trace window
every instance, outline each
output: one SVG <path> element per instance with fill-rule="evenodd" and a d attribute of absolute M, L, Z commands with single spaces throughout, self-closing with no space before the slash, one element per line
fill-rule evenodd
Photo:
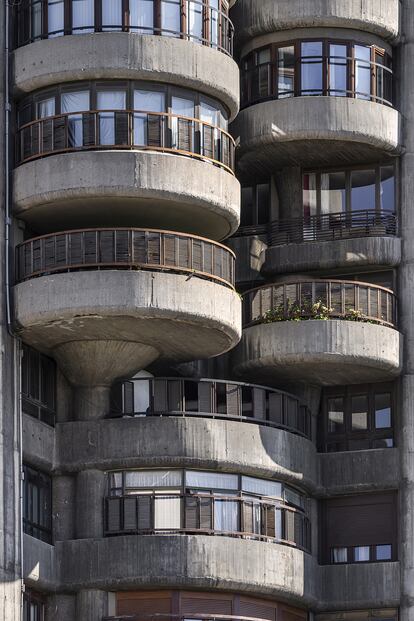
<path fill-rule="evenodd" d="M 316 614 L 315 617 L 315 621 L 398 621 L 398 609 L 365 609 L 367 610 L 333 612 Z"/>
<path fill-rule="evenodd" d="M 72 6 L 72 30 L 73 34 L 86 33 L 94 32 L 94 0 L 71 0 Z"/>
<path fill-rule="evenodd" d="M 268 225 L 270 218 L 270 183 L 260 183 L 253 186 L 243 186 L 241 192 L 241 220 L 240 227 L 253 226 L 257 226 Z"/>
<path fill-rule="evenodd" d="M 32 590 L 26 588 L 23 597 L 23 621 L 45 621 L 46 608 L 44 596 Z"/>
<path fill-rule="evenodd" d="M 51 481 L 51 477 L 37 470 L 28 466 L 24 466 L 23 471 L 24 475 L 23 492 L 23 528 L 25 533 L 43 541 L 47 543 L 52 543 L 52 528 L 51 489 L 52 485 Z"/>
<path fill-rule="evenodd" d="M 56 375 L 56 367 L 54 361 L 26 345 L 23 345 L 22 372 L 22 411 L 27 414 L 36 418 L 52 426 L 55 424 L 55 397 Z"/>
<path fill-rule="evenodd" d="M 397 512 L 398 498 L 397 492 L 385 492 L 387 493 L 363 494 L 328 499 L 321 502 L 320 523 L 320 532 L 322 556 L 321 561 L 325 563 L 359 563 L 392 561 L 396 559 Z"/>
<path fill-rule="evenodd" d="M 295 96 L 321 96 L 350 97 L 375 101 L 392 106 L 392 64 L 391 57 L 385 49 L 376 46 L 362 45 L 350 41 L 336 40 L 298 40 L 298 41 L 270 45 L 253 51 L 241 59 L 241 97 L 242 107 L 271 98 L 278 99 Z"/>
<path fill-rule="evenodd" d="M 324 392 L 322 401 L 323 417 L 323 428 L 321 435 L 321 450 L 329 452 L 378 448 L 390 448 L 394 446 L 393 416 L 395 396 L 393 384 L 372 384 L 370 385 L 328 388 Z"/>

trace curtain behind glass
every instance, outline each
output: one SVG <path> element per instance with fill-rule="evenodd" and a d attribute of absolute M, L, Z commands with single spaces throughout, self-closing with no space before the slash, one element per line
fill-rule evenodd
<path fill-rule="evenodd" d="M 214 500 L 214 528 L 216 531 L 231 532 L 239 532 L 239 511 L 240 503 L 236 501 L 215 499 Z"/>
<path fill-rule="evenodd" d="M 206 471 L 198 471 L 188 470 L 186 473 L 186 477 L 185 486 L 193 488 L 216 489 L 238 490 L 238 475 L 230 474 L 225 474 Z"/>
<path fill-rule="evenodd" d="M 56 36 L 60 36 L 64 34 L 64 0 L 48 0 L 48 29 L 49 37 L 51 38 Z"/>
<path fill-rule="evenodd" d="M 61 97 L 61 113 L 72 113 L 88 111 L 90 107 L 89 91 L 76 91 L 74 92 L 63 93 Z M 71 114 L 68 118 L 68 147 L 81 147 L 83 144 L 83 131 L 82 114 Z"/>
<path fill-rule="evenodd" d="M 98 110 L 108 110 L 105 112 L 99 112 L 99 131 L 100 139 L 99 143 L 102 145 L 116 145 L 115 132 L 115 113 L 111 110 L 125 110 L 126 106 L 126 93 L 123 91 L 102 91 L 97 93 L 97 106 Z"/>
<path fill-rule="evenodd" d="M 173 486 L 181 487 L 182 483 L 182 470 L 156 470 L 150 471 L 130 471 L 125 473 L 125 488 L 151 488 Z"/>
<path fill-rule="evenodd" d="M 198 0 L 187 0 L 187 13 L 188 17 L 187 26 L 187 31 L 190 39 L 197 42 L 201 42 L 203 38 L 203 7 L 202 3 Z"/>
<path fill-rule="evenodd" d="M 154 528 L 160 530 L 175 529 L 179 530 L 182 526 L 181 519 L 182 521 L 181 500 L 180 496 L 164 496 L 164 492 L 161 497 L 155 497 L 154 518 Z M 176 494 L 180 493 L 178 490 Z"/>
<path fill-rule="evenodd" d="M 181 17 L 180 13 L 181 9 L 180 0 L 161 0 L 161 24 L 162 34 L 165 36 L 174 36 L 181 31 Z"/>
<path fill-rule="evenodd" d="M 52 97 L 37 103 L 37 119 L 49 117 L 55 115 L 55 99 L 56 98 Z"/>
<path fill-rule="evenodd" d="M 31 6 L 31 39 L 34 40 L 42 36 L 42 5 L 43 3 L 39 0 L 33 2 Z"/>
<path fill-rule="evenodd" d="M 163 117 L 155 115 L 149 117 L 145 112 L 165 112 L 165 97 L 164 93 L 155 91 L 134 90 L 134 110 L 141 112 L 139 113 L 134 113 L 134 145 L 139 146 L 146 146 L 148 143 L 148 130 L 149 122 L 155 123 L 160 128 L 164 127 Z"/>
<path fill-rule="evenodd" d="M 122 30 L 122 0 L 102 0 L 102 27 L 103 31 L 117 31 Z"/>
<path fill-rule="evenodd" d="M 177 117 L 171 117 L 171 138 L 172 140 L 171 147 L 179 149 L 187 142 L 194 145 L 194 126 L 192 122 L 184 123 L 179 123 L 179 122 Z M 194 109 L 194 101 L 178 97 L 172 97 L 171 112 L 176 115 L 194 118 L 195 114 Z"/>
<path fill-rule="evenodd" d="M 129 0 L 130 20 L 130 30 L 136 32 L 143 34 L 154 34 L 154 0 Z"/>
<path fill-rule="evenodd" d="M 268 497 L 282 498 L 282 487 L 281 483 L 259 479 L 243 476 L 242 479 L 242 490 L 252 493 L 257 494 Z"/>
<path fill-rule="evenodd" d="M 82 33 L 94 32 L 94 0 L 72 0 L 72 30 L 73 34 Z"/>

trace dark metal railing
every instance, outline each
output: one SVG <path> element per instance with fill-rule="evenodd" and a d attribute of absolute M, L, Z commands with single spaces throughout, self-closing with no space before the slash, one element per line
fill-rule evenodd
<path fill-rule="evenodd" d="M 206 160 L 225 169 L 233 174 L 234 168 L 235 142 L 231 135 L 219 127 L 198 119 L 168 113 L 133 110 L 112 110 L 95 110 L 62 114 L 35 120 L 20 127 L 17 132 L 16 157 L 17 164 L 56 153 L 103 149 L 147 150 L 174 153 Z"/>
<path fill-rule="evenodd" d="M 249 617 L 237 615 L 217 614 L 211 615 L 213 614 L 191 613 L 185 614 L 159 613 L 140 613 L 140 614 L 109 616 L 103 618 L 102 621 L 185 621 L 267 621 L 269 620 L 257 617 Z"/>
<path fill-rule="evenodd" d="M 230 249 L 218 243 L 199 237 L 176 232 L 154 230 L 117 228 L 118 229 L 92 229 L 65 231 L 31 239 L 19 245 L 16 250 L 16 278 L 17 282 L 52 273 L 105 268 L 126 269 L 165 270 L 180 273 L 189 273 L 234 288 L 235 255 Z"/>
<path fill-rule="evenodd" d="M 309 217 L 275 221 L 270 224 L 270 245 L 275 246 L 296 243 L 327 241 L 355 238 L 383 236 L 397 236 L 397 219 L 395 213 L 387 211 L 364 210 L 347 213 L 337 213 L 314 215 Z"/>
<path fill-rule="evenodd" d="M 291 282 L 269 285 L 247 291 L 243 296 L 243 326 L 247 327 L 254 324 L 291 320 L 322 319 L 337 319 L 372 322 L 396 328 L 397 320 L 397 302 L 396 297 L 392 291 L 383 287 L 361 282 L 336 280 L 315 280 L 309 281 Z"/>
<path fill-rule="evenodd" d="M 59 17 L 59 3 L 56 3 L 55 23 L 50 19 L 48 8 L 48 0 L 23 0 L 16 4 L 16 45 L 22 46 L 39 40 L 73 34 L 97 32 L 128 32 L 142 34 L 170 36 L 187 40 L 216 49 L 231 56 L 233 52 L 234 27 L 227 13 L 210 5 L 207 0 L 181 0 L 179 6 L 175 7 L 179 13 L 180 25 L 178 29 L 166 28 L 164 22 L 164 10 L 171 8 L 169 3 L 163 3 L 159 0 L 152 0 L 152 11 L 148 12 L 148 1 L 142 13 L 132 11 L 128 0 L 124 0 L 122 8 L 117 16 L 106 17 L 99 2 L 98 10 L 94 11 L 89 23 L 80 25 L 73 21 L 73 0 L 64 0 Z"/>
<path fill-rule="evenodd" d="M 126 416 L 175 416 L 208 418 L 243 421 L 278 428 L 312 439 L 312 419 L 310 409 L 296 397 L 286 392 L 258 385 L 218 380 L 177 378 L 141 378 L 125 380 L 112 386 L 110 418 Z M 146 401 L 144 410 L 142 401 L 143 397 Z M 140 403 L 140 408 L 135 406 Z"/>
<path fill-rule="evenodd" d="M 137 534 L 145 535 L 158 534 L 191 534 L 220 535 L 269 541 L 297 547 L 310 552 L 310 521 L 302 511 L 285 506 L 282 501 L 249 497 L 249 498 L 219 494 L 161 493 L 151 492 L 109 497 L 105 497 L 105 536 L 114 535 Z"/>

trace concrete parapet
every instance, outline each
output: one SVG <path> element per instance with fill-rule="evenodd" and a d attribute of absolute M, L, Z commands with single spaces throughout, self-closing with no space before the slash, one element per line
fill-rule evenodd
<path fill-rule="evenodd" d="M 55 450 L 55 429 L 52 427 L 24 413 L 22 414 L 23 456 L 24 462 L 49 473 L 53 468 L 56 457 Z"/>
<path fill-rule="evenodd" d="M 235 280 L 239 283 L 257 282 L 263 280 L 263 278 L 260 273 L 264 262 L 267 245 L 259 236 L 253 235 L 249 236 L 233 237 L 225 243 L 232 249 L 236 256 L 236 273 Z"/>
<path fill-rule="evenodd" d="M 59 586 L 60 579 L 59 568 L 59 563 L 56 562 L 56 548 L 29 535 L 24 534 L 23 539 L 23 571 L 25 584 L 33 589 L 55 591 Z"/>

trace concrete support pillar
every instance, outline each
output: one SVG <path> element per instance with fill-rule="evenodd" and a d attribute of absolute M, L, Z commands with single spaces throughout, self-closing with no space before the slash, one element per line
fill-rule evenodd
<path fill-rule="evenodd" d="M 76 621 L 76 596 L 67 594 L 56 594 L 48 597 L 46 612 L 46 621 Z"/>
<path fill-rule="evenodd" d="M 76 538 L 80 539 L 87 538 L 103 538 L 104 518 L 103 512 L 104 506 L 103 501 L 106 489 L 106 481 L 105 472 L 98 470 L 89 470 L 78 473 L 76 487 Z"/>
<path fill-rule="evenodd" d="M 69 540 L 74 538 L 75 534 L 75 530 L 74 526 L 75 518 L 76 486 L 76 480 L 74 476 L 55 476 L 53 479 L 52 511 L 53 521 L 53 532 L 55 541 Z"/>
<path fill-rule="evenodd" d="M 110 386 L 78 386 L 74 388 L 74 418 L 77 420 L 94 420 L 101 419 L 110 412 Z"/>
<path fill-rule="evenodd" d="M 281 170 L 276 173 L 274 177 L 278 195 L 279 203 L 279 219 L 286 219 L 302 217 L 303 213 L 302 184 L 302 172 L 300 167 L 291 167 Z"/>
<path fill-rule="evenodd" d="M 401 214 L 402 260 L 399 276 L 400 289 L 399 294 L 401 328 L 404 334 L 405 344 L 401 407 L 399 412 L 400 428 L 401 479 L 400 494 L 400 554 L 401 576 L 401 596 L 400 615 L 401 621 L 414 621 L 414 241 L 414 210 L 413 206 L 414 186 L 414 75 L 412 64 L 414 53 L 414 0 L 402 0 L 402 39 L 400 61 L 401 111 L 403 120 L 403 132 L 402 141 L 405 151 L 401 164 Z"/>
<path fill-rule="evenodd" d="M 76 611 L 76 621 L 102 621 L 103 617 L 108 614 L 108 596 L 107 592 L 99 590 L 82 590 L 77 594 Z"/>

